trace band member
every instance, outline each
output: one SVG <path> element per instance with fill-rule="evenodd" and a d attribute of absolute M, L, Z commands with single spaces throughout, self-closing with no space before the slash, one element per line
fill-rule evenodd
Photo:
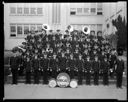
<path fill-rule="evenodd" d="M 114 50 L 111 51 L 110 60 L 109 59 L 110 63 L 110 77 L 113 78 L 114 76 L 115 69 L 115 65 L 117 58 L 114 52 Z"/>
<path fill-rule="evenodd" d="M 38 57 L 39 56 L 35 55 L 33 60 L 33 64 L 34 74 L 34 84 L 39 84 L 39 62 Z"/>
<path fill-rule="evenodd" d="M 44 58 L 42 60 L 41 58 L 40 65 L 41 67 L 42 65 L 41 70 L 43 70 L 43 78 L 44 84 L 48 84 L 48 67 L 49 61 L 47 57 L 47 54 L 44 54 Z"/>
<path fill-rule="evenodd" d="M 31 84 L 31 77 L 32 65 L 31 67 L 32 64 L 29 57 L 27 57 L 26 66 L 26 84 Z"/>
<path fill-rule="evenodd" d="M 69 74 L 72 80 L 74 77 L 74 71 L 75 65 L 75 61 L 73 57 L 73 54 L 71 54 L 70 56 L 70 60 L 69 58 L 67 62 L 68 63 L 68 67 L 67 67 L 69 71 Z"/>
<path fill-rule="evenodd" d="M 92 68 L 94 72 L 94 85 L 98 85 L 99 83 L 99 74 L 100 64 L 98 58 L 98 56 L 95 56 L 95 59 L 92 64 Z"/>
<path fill-rule="evenodd" d="M 62 52 L 62 56 L 57 60 L 59 60 L 59 64 L 60 72 L 66 72 L 66 61 L 68 60 L 66 60 L 64 52 Z"/>
<path fill-rule="evenodd" d="M 102 70 L 103 74 L 103 85 L 109 85 L 108 75 L 109 69 L 109 62 L 107 61 L 107 57 L 104 57 L 104 58 L 103 62 L 102 60 L 100 66 L 100 70 Z"/>
<path fill-rule="evenodd" d="M 52 78 L 56 78 L 57 74 L 57 63 L 56 54 L 54 52 L 53 57 L 54 58 L 51 58 L 49 63 L 50 65 L 50 69 Z"/>
<path fill-rule="evenodd" d="M 90 56 L 87 56 L 87 59 L 84 63 L 84 73 L 86 74 L 85 79 L 86 77 L 86 85 L 90 85 L 91 83 L 90 84 L 91 76 L 92 63 L 90 60 Z"/>
<path fill-rule="evenodd" d="M 79 55 L 79 59 L 76 60 L 76 66 L 78 70 L 78 84 L 81 85 L 82 85 L 82 70 L 84 67 L 84 62 L 82 58 L 82 55 Z"/>
<path fill-rule="evenodd" d="M 116 73 L 116 81 L 117 79 L 116 84 L 117 89 L 118 88 L 122 88 L 122 81 L 124 68 L 124 62 L 119 56 L 116 62 L 116 71 L 115 69 Z"/>
<path fill-rule="evenodd" d="M 18 67 L 18 61 L 16 53 L 14 56 L 10 58 L 10 64 L 12 75 L 12 84 L 17 84 L 18 73 L 18 69 L 19 65 Z"/>

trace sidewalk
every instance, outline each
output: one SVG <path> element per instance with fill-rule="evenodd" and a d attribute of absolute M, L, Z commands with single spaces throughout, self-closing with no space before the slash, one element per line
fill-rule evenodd
<path fill-rule="evenodd" d="M 33 85 L 19 84 L 17 85 L 5 84 L 4 90 L 5 96 L 4 98 L 7 99 L 111 99 L 126 100 L 127 98 L 127 91 L 126 87 L 123 86 L 123 89 L 117 89 L 115 85 L 105 86 L 101 85 L 97 86 L 92 85 L 90 86 L 83 85 L 81 86 L 77 86 L 79 87 L 74 89 L 72 88 L 61 88 L 57 87 L 55 88 L 51 88 L 47 85 L 40 85 L 42 84 L 37 85 Z"/>

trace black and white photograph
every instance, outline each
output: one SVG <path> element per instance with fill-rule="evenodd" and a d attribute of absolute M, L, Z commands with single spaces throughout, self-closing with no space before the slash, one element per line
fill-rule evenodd
<path fill-rule="evenodd" d="M 58 2 L 41 2 L 37 3 L 23 2 L 20 3 L 16 2 L 10 3 L 4 2 L 2 3 L 3 7 L 4 17 L 3 25 L 4 29 L 4 90 L 4 96 L 3 100 L 10 99 L 104 99 L 127 100 L 127 1 L 118 1 L 116 2 L 68 2 L 64 3 Z"/>

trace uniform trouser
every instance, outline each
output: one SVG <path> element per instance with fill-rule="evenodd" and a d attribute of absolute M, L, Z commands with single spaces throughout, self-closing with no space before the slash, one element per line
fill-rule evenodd
<path fill-rule="evenodd" d="M 108 74 L 109 73 L 105 72 L 103 74 L 103 85 L 108 85 L 109 83 L 108 78 Z"/>
<path fill-rule="evenodd" d="M 12 84 L 17 84 L 18 72 L 18 70 L 16 69 L 12 69 Z"/>
<path fill-rule="evenodd" d="M 84 74 L 86 74 L 86 85 L 90 85 L 91 83 L 90 84 L 91 80 L 91 74 L 92 73 L 88 72 Z"/>
<path fill-rule="evenodd" d="M 29 71 L 30 72 L 26 72 L 26 84 L 30 84 L 31 82 L 31 72 Z"/>
<path fill-rule="evenodd" d="M 24 68 L 25 67 L 21 66 L 19 72 L 19 76 L 22 76 L 23 74 Z"/>
<path fill-rule="evenodd" d="M 122 87 L 122 83 L 123 73 L 116 73 L 116 79 L 117 77 L 116 86 L 118 87 Z"/>
<path fill-rule="evenodd" d="M 74 70 L 72 68 L 70 71 L 70 76 L 72 80 L 74 77 Z"/>
<path fill-rule="evenodd" d="M 56 80 L 57 75 L 57 71 L 58 70 L 54 69 L 52 71 L 52 78 L 55 78 Z"/>
<path fill-rule="evenodd" d="M 44 69 L 43 74 L 43 78 L 44 84 L 48 84 L 48 73 L 47 69 Z"/>
<path fill-rule="evenodd" d="M 92 73 L 88 72 L 84 74 L 86 74 L 86 84 L 89 85 L 90 85 L 91 75 L 91 74 Z"/>
<path fill-rule="evenodd" d="M 34 70 L 34 84 L 39 84 L 39 71 L 38 70 Z"/>
<path fill-rule="evenodd" d="M 99 73 L 98 72 L 94 72 L 94 85 L 98 85 L 99 83 Z"/>
<path fill-rule="evenodd" d="M 82 70 L 79 70 L 78 73 L 78 84 L 81 85 L 82 85 Z"/>

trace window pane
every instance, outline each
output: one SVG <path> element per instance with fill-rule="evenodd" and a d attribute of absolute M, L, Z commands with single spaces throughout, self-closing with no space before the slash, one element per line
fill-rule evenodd
<path fill-rule="evenodd" d="M 70 11 L 70 15 L 75 15 L 76 13 L 76 8 L 71 8 Z"/>
<path fill-rule="evenodd" d="M 11 25 L 10 28 L 10 32 L 16 32 L 16 26 L 15 25 Z"/>
<path fill-rule="evenodd" d="M 22 8 L 17 8 L 17 14 L 22 14 Z"/>
<path fill-rule="evenodd" d="M 91 13 L 95 13 L 96 12 L 96 8 L 91 8 Z"/>
<path fill-rule="evenodd" d="M 89 13 L 89 8 L 84 8 L 84 13 Z"/>
<path fill-rule="evenodd" d="M 97 12 L 97 15 L 102 15 L 102 12 Z"/>
<path fill-rule="evenodd" d="M 29 8 L 24 8 L 24 14 L 29 14 Z"/>
<path fill-rule="evenodd" d="M 42 8 L 37 8 L 37 14 L 42 14 L 43 13 Z"/>
<path fill-rule="evenodd" d="M 22 35 L 22 25 L 17 25 L 17 33 L 18 35 Z"/>
<path fill-rule="evenodd" d="M 82 13 L 82 8 L 77 8 L 77 13 Z"/>
<path fill-rule="evenodd" d="M 16 8 L 15 7 L 11 7 L 10 10 L 11 15 L 12 14 L 16 14 Z"/>
<path fill-rule="evenodd" d="M 37 25 L 37 30 L 40 31 L 42 30 L 42 25 Z"/>
<path fill-rule="evenodd" d="M 36 27 L 35 25 L 31 25 L 31 26 L 30 30 L 33 31 L 35 31 Z"/>
<path fill-rule="evenodd" d="M 24 25 L 24 33 L 25 35 L 28 34 L 29 30 L 29 25 Z"/>
<path fill-rule="evenodd" d="M 36 14 L 36 8 L 31 8 L 31 14 Z"/>
<path fill-rule="evenodd" d="M 97 27 L 97 31 L 102 31 L 102 24 L 98 24 Z"/>

